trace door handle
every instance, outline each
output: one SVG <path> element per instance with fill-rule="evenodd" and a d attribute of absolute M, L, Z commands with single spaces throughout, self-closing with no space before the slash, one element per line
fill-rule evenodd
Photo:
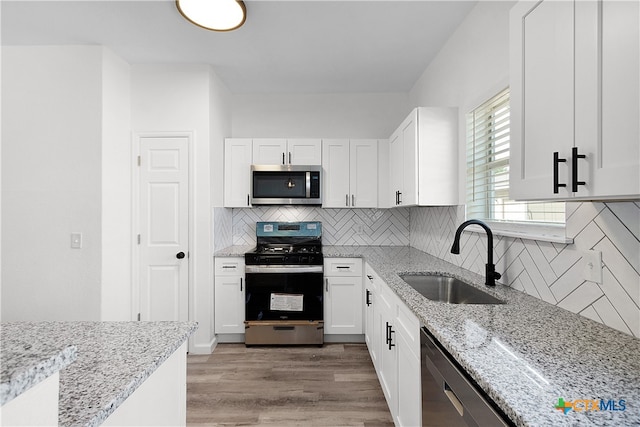
<path fill-rule="evenodd" d="M 559 170 L 559 163 L 563 163 L 567 160 L 559 158 L 559 152 L 554 152 L 553 155 L 553 190 L 554 194 L 558 194 L 560 187 L 566 187 L 566 184 L 560 184 L 558 180 Z"/>
<path fill-rule="evenodd" d="M 577 193 L 579 185 L 586 185 L 586 182 L 578 180 L 578 159 L 585 159 L 586 155 L 582 154 L 578 154 L 578 148 L 573 146 L 572 151 L 572 191 Z"/>
<path fill-rule="evenodd" d="M 176 258 L 178 259 L 182 259 L 185 258 L 185 253 L 181 251 L 176 254 Z"/>

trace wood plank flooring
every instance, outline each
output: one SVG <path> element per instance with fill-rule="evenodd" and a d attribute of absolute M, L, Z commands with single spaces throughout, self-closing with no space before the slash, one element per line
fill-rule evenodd
<path fill-rule="evenodd" d="M 246 347 L 242 344 L 219 344 L 211 355 L 189 355 L 187 361 L 187 426 L 233 426 L 259 425 L 282 426 L 393 426 L 393 422 L 365 344 L 325 344 L 322 348 L 301 346 L 283 347 Z"/>

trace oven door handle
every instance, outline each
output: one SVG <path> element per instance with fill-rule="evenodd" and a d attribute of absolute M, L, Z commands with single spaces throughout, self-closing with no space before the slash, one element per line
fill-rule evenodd
<path fill-rule="evenodd" d="M 258 266 L 254 265 L 245 265 L 245 273 L 313 273 L 323 273 L 323 266 L 321 265 L 310 266 L 290 265 L 270 265 L 266 266 L 262 265 Z"/>

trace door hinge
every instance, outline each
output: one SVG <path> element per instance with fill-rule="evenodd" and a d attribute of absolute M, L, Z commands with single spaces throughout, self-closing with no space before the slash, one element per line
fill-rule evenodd
<path fill-rule="evenodd" d="M 141 156 L 137 156 L 137 165 L 140 166 L 141 166 Z"/>
<path fill-rule="evenodd" d="M 141 321 L 141 313 L 138 313 L 137 317 L 137 321 Z"/>
<path fill-rule="evenodd" d="M 141 236 L 139 233 L 137 236 L 137 244 L 140 245 L 141 243 Z"/>

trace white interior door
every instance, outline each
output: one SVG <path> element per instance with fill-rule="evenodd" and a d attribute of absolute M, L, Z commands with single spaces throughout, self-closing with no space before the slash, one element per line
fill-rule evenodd
<path fill-rule="evenodd" d="M 185 137 L 143 137 L 139 138 L 140 160 L 139 174 L 140 262 L 139 295 L 141 320 L 167 320 L 184 321 L 188 320 L 189 238 L 189 163 L 188 159 L 189 139 Z"/>

